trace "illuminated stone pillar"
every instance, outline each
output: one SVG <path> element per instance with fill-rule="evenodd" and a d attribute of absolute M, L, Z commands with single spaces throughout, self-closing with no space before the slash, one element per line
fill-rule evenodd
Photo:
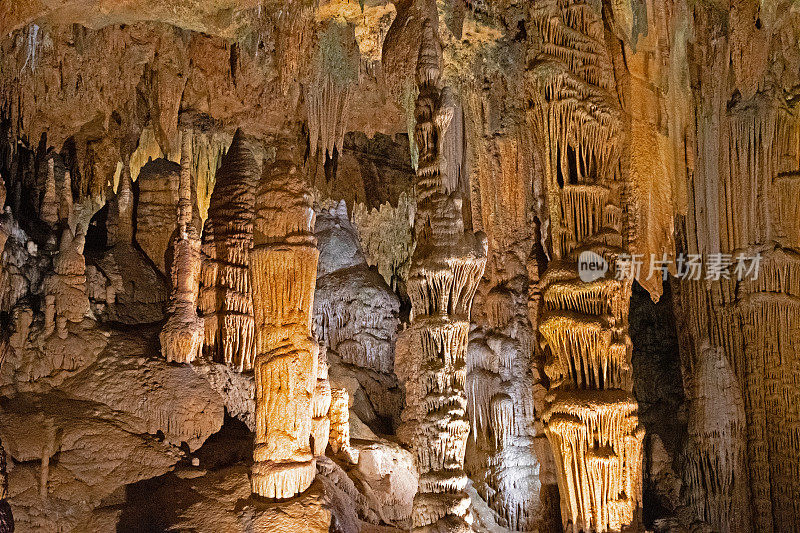
<path fill-rule="evenodd" d="M 252 370 L 255 347 L 252 293 L 249 268 L 250 250 L 252 245 L 255 192 L 259 176 L 259 168 L 252 149 L 238 130 L 217 174 L 202 238 L 203 257 L 200 296 L 200 304 L 205 324 L 205 350 L 207 355 L 240 371 Z"/>
<path fill-rule="evenodd" d="M 623 219 L 623 206 L 629 202 L 627 184 L 620 172 L 621 142 L 623 119 L 616 88 L 611 53 L 606 47 L 603 16 L 593 4 L 576 2 L 542 2 L 530 13 L 543 45 L 527 73 L 528 90 L 533 103 L 529 116 L 544 173 L 551 232 L 550 261 L 541 279 L 542 309 L 538 324 L 545 351 L 545 369 L 549 382 L 543 421 L 557 467 L 563 526 L 566 531 L 617 532 L 635 525 L 641 497 L 641 455 L 644 432 L 638 424 L 638 405 L 632 393 L 631 344 L 628 334 L 628 311 L 632 278 L 616 279 L 615 260 L 627 252 L 633 229 L 628 219 Z M 583 273 L 578 267 L 581 255 L 613 266 L 606 272 Z"/>
<path fill-rule="evenodd" d="M 191 187 L 192 132 L 184 131 L 182 135 L 181 158 L 181 169 L 179 191 L 177 238 L 174 242 L 174 252 L 171 272 L 173 287 L 170 315 L 160 335 L 162 351 L 168 362 L 190 363 L 198 357 L 201 351 L 204 337 L 203 319 L 197 315 L 197 305 L 201 267 L 200 248 L 200 239 L 192 220 Z"/>
<path fill-rule="evenodd" d="M 464 232 L 460 196 L 456 186 L 448 180 L 445 139 L 455 106 L 451 92 L 440 84 L 440 51 L 433 21 L 429 19 L 424 22 L 416 73 L 419 94 L 415 110 L 415 140 L 420 152 L 416 182 L 417 208 L 415 221 L 416 245 L 409 274 L 408 291 L 412 305 L 411 327 L 403 333 L 397 364 L 397 374 L 406 383 L 406 407 L 403 417 L 411 432 L 411 445 L 416 457 L 420 475 L 419 490 L 413 501 L 412 523 L 415 531 L 471 531 L 470 500 L 465 491 L 467 477 L 464 471 L 464 458 L 469 430 L 465 394 L 466 358 L 472 299 L 485 266 L 486 242 L 484 236 Z"/>
<path fill-rule="evenodd" d="M 314 479 L 316 470 L 313 447 L 320 446 L 311 442 L 311 437 L 320 438 L 319 432 L 314 432 L 314 415 L 325 406 L 315 398 L 318 382 L 318 346 L 311 335 L 311 323 L 318 257 L 319 253 L 313 231 L 314 215 L 311 197 L 288 146 L 279 145 L 274 163 L 265 169 L 257 194 L 253 249 L 250 255 L 250 271 L 252 281 L 256 335 L 256 355 L 254 367 L 256 386 L 256 432 L 252 481 L 252 492 L 266 498 L 289 498 L 306 490 Z M 327 442 L 326 430 L 322 447 Z"/>

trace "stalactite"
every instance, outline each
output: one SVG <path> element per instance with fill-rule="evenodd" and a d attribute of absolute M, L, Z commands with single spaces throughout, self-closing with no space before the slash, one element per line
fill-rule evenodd
<path fill-rule="evenodd" d="M 397 290 L 396 284 L 400 280 L 407 280 L 410 261 L 414 248 L 412 234 L 412 227 L 416 209 L 414 199 L 402 192 L 395 207 L 385 202 L 377 209 L 368 210 L 362 203 L 353 207 L 352 220 L 358 231 L 359 238 L 368 264 L 376 266 L 378 271 L 393 290 Z"/>
<path fill-rule="evenodd" d="M 318 256 L 313 230 L 314 212 L 302 174 L 292 159 L 289 147 L 281 145 L 277 150 L 275 162 L 265 167 L 256 198 L 256 215 L 254 229 L 254 246 L 250 256 L 250 262 L 257 341 L 255 365 L 256 387 L 256 432 L 252 481 L 252 489 L 255 494 L 271 498 L 289 498 L 307 489 L 315 476 L 314 451 L 309 444 L 313 429 L 312 420 L 319 405 L 315 399 L 318 382 L 318 346 L 311 336 L 311 320 Z"/>
<path fill-rule="evenodd" d="M 509 529 L 517 531 L 535 530 L 539 517 L 539 463 L 536 459 L 533 447 L 535 414 L 531 395 L 530 358 L 524 355 L 524 342 L 506 335 L 500 328 L 487 329 L 481 328 L 471 332 L 467 360 L 467 378 L 466 391 L 472 432 L 469 445 L 476 447 L 468 455 L 467 468 L 476 489 L 502 519 Z M 516 320 L 507 333 L 519 326 Z"/>
<path fill-rule="evenodd" d="M 203 259 L 201 273 L 200 304 L 205 327 L 205 352 L 215 360 L 223 362 L 241 371 L 252 370 L 255 351 L 252 292 L 248 267 L 252 243 L 255 194 L 259 169 L 252 150 L 239 130 L 235 136 L 218 172 L 202 239 Z"/>
<path fill-rule="evenodd" d="M 316 153 L 318 144 L 326 157 L 333 157 L 334 147 L 342 152 L 348 107 L 354 84 L 358 82 L 360 56 L 353 25 L 335 18 L 324 22 L 325 27 L 320 32 L 314 67 L 316 71 L 306 95 L 306 103 L 308 119 L 311 154 Z"/>
<path fill-rule="evenodd" d="M 192 141 L 192 159 L 190 164 L 191 174 L 194 179 L 194 187 L 199 215 L 202 221 L 207 220 L 211 197 L 215 182 L 215 177 L 224 156 L 232 141 L 232 136 L 228 133 L 213 128 L 208 130 L 204 129 L 191 129 Z M 180 151 L 176 150 L 172 153 L 164 152 L 156 137 L 152 126 L 148 125 L 142 129 L 136 150 L 130 156 L 130 167 L 132 181 L 136 182 L 141 169 L 149 162 L 161 158 L 165 158 L 177 163 L 181 156 Z M 115 190 L 117 186 L 118 176 L 115 176 Z M 259 152 L 258 147 L 252 147 L 254 151 Z M 121 170 L 121 163 L 117 166 Z"/>
<path fill-rule="evenodd" d="M 173 293 L 170 306 L 170 315 L 160 335 L 162 352 L 167 360 L 182 363 L 191 363 L 201 354 L 204 336 L 203 319 L 197 315 L 197 305 L 201 267 L 200 250 L 200 239 L 192 220 L 191 186 L 192 136 L 191 132 L 185 130 L 182 134 L 181 147 L 181 167 L 178 210 L 177 214 L 178 222 L 177 236 L 174 245 L 172 272 Z"/>
<path fill-rule="evenodd" d="M 450 184 L 443 168 L 443 143 L 453 116 L 452 93 L 440 85 L 440 54 L 434 20 L 425 19 L 416 67 L 419 96 L 417 100 L 415 139 L 420 152 L 416 183 L 417 207 L 415 225 L 417 243 L 409 272 L 408 291 L 412 304 L 412 325 L 403 335 L 396 363 L 397 374 L 406 381 L 406 408 L 403 417 L 410 427 L 412 448 L 416 456 L 420 475 L 419 491 L 414 499 L 412 518 L 414 531 L 469 531 L 472 518 L 469 512 L 470 500 L 464 491 L 467 479 L 463 469 L 469 426 L 466 410 L 466 356 L 471 302 L 485 266 L 486 246 L 485 237 L 464 232 L 459 192 L 447 190 Z"/>
<path fill-rule="evenodd" d="M 542 44 L 537 60 L 527 73 L 528 90 L 535 104 L 529 115 L 543 164 L 553 238 L 552 251 L 554 256 L 542 278 L 544 309 L 537 321 L 546 355 L 544 369 L 551 381 L 543 420 L 557 466 L 564 527 L 576 531 L 619 531 L 634 525 L 640 504 L 642 429 L 638 426 L 637 403 L 632 394 L 631 346 L 627 333 L 628 302 L 632 280 L 616 281 L 612 271 L 589 283 L 579 279 L 577 255 L 589 249 L 611 263 L 625 248 L 622 206 L 627 200 L 624 182 L 617 182 L 621 144 L 618 137 L 623 125 L 620 107 L 613 93 L 615 89 L 614 72 L 603 34 L 603 21 L 598 5 L 580 2 L 545 2 L 536 7 L 531 14 Z"/>

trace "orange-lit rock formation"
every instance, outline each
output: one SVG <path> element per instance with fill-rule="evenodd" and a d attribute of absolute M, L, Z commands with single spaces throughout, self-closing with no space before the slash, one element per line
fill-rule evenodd
<path fill-rule="evenodd" d="M 185 130 L 182 134 L 181 149 L 181 170 L 177 216 L 178 220 L 177 236 L 174 242 L 172 272 L 173 293 L 170 308 L 171 313 L 160 335 L 162 352 L 168 362 L 192 363 L 201 353 L 204 335 L 203 320 L 197 313 L 197 305 L 201 265 L 200 248 L 200 239 L 192 220 L 190 161 L 192 157 L 191 133 Z"/>
<path fill-rule="evenodd" d="M 314 478 L 316 470 L 314 456 L 319 435 L 314 420 L 323 410 L 317 397 L 319 348 L 311 335 L 311 320 L 318 255 L 313 231 L 314 213 L 301 170 L 293 159 L 291 149 L 279 144 L 275 161 L 265 167 L 256 198 L 256 214 L 250 263 L 257 342 L 254 367 L 256 383 L 256 434 L 251 488 L 255 494 L 269 498 L 288 498 L 307 490 Z M 322 446 L 327 442 L 327 433 Z"/>
<path fill-rule="evenodd" d="M 200 304 L 205 324 L 205 352 L 214 359 L 230 365 L 240 371 L 252 369 L 255 350 L 252 291 L 248 266 L 252 244 L 255 191 L 259 175 L 259 167 L 252 150 L 241 132 L 237 132 L 216 176 L 214 191 L 211 197 L 209 215 L 204 227 L 202 248 L 203 256 L 200 297 Z"/>
<path fill-rule="evenodd" d="M 8 469 L 0 474 L 0 533 L 11 510 L 18 531 L 333 531 L 337 533 L 458 532 L 800 531 L 800 223 L 800 9 L 788 0 L 732 0 L 725 2 L 586 0 L 269 0 L 0 0 L 0 418 Z"/>
<path fill-rule="evenodd" d="M 632 280 L 628 275 L 615 280 L 615 274 L 625 274 L 616 260 L 625 252 L 630 225 L 623 215 L 626 181 L 618 169 L 623 148 L 620 137 L 624 124 L 620 104 L 614 93 L 616 86 L 611 54 L 604 42 L 603 19 L 598 7 L 581 1 L 538 4 L 532 15 L 542 45 L 528 75 L 528 90 L 535 106 L 529 115 L 544 172 L 551 237 L 551 260 L 541 280 L 543 308 L 537 324 L 546 347 L 544 368 L 550 383 L 543 420 L 557 466 L 564 528 L 576 531 L 616 531 L 635 526 L 640 505 L 643 431 L 638 424 L 638 405 L 632 393 L 631 344 L 627 333 L 628 305 Z M 586 278 L 577 260 L 585 254 L 594 261 L 606 261 L 606 270 Z"/>
<path fill-rule="evenodd" d="M 800 244 L 795 216 L 800 155 L 796 101 L 786 96 L 798 85 L 798 56 L 785 50 L 797 44 L 796 36 L 785 32 L 796 25 L 796 18 L 781 16 L 778 3 L 760 7 L 754 2 L 734 2 L 721 20 L 707 7 L 696 6 L 691 11 L 698 36 L 693 58 L 699 68 L 692 72 L 692 99 L 698 120 L 689 185 L 689 215 L 680 219 L 680 241 L 682 252 L 715 256 L 730 267 L 726 276 L 715 276 L 706 263 L 698 281 L 681 280 L 676 312 L 687 324 L 681 335 L 682 359 L 693 432 L 686 481 L 694 516 L 721 531 L 791 530 L 800 527 L 800 510 L 796 500 L 800 490 L 800 443 L 797 439 L 798 403 L 796 330 L 800 320 L 797 298 L 800 294 Z M 698 460 L 711 467 L 698 469 Z"/>

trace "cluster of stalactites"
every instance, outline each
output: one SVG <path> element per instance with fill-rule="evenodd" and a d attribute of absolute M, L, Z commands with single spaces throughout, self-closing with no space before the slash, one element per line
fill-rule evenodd
<path fill-rule="evenodd" d="M 616 281 L 613 268 L 593 281 L 580 279 L 578 257 L 589 250 L 612 265 L 625 250 L 621 204 L 626 199 L 618 182 L 619 136 L 622 126 L 620 106 L 614 92 L 614 71 L 605 42 L 601 4 L 569 0 L 538 4 L 531 14 L 542 44 L 532 68 L 527 73 L 528 89 L 534 104 L 529 115 L 544 167 L 553 239 L 553 257 L 542 279 L 543 310 L 537 324 L 545 349 L 544 369 L 551 383 L 546 399 L 548 408 L 543 420 L 558 468 L 563 522 L 577 531 L 619 531 L 633 523 L 639 506 L 642 432 L 638 424 L 637 405 L 632 393 L 631 346 L 626 327 L 631 280 Z"/>
<path fill-rule="evenodd" d="M 325 157 L 333 157 L 334 149 L 342 152 L 349 102 L 358 82 L 360 59 L 360 54 L 354 31 L 354 25 L 337 19 L 332 19 L 323 22 L 319 30 L 315 53 L 312 58 L 313 74 L 305 95 L 311 153 L 315 155 L 318 145 Z"/>
<path fill-rule="evenodd" d="M 738 99 L 719 113 L 719 130 L 698 127 L 696 147 L 701 178 L 690 182 L 695 214 L 687 219 L 687 252 L 732 254 L 731 279 L 680 282 L 681 308 L 687 310 L 688 336 L 694 348 L 682 356 L 685 375 L 689 376 L 690 424 L 689 458 L 685 478 L 688 502 L 695 515 L 722 531 L 796 529 L 800 523 L 800 508 L 797 496 L 800 491 L 800 443 L 797 438 L 799 392 L 794 368 L 797 350 L 793 345 L 800 322 L 800 269 L 797 188 L 800 183 L 800 127 L 796 107 L 771 86 L 770 74 L 758 69 L 740 69 L 743 64 L 753 64 L 751 54 L 759 45 L 748 41 L 746 17 L 737 17 L 732 25 L 731 49 L 736 65 Z M 756 278 L 737 281 L 734 272 L 738 255 L 750 256 L 761 255 Z M 713 86 L 721 70 L 703 67 L 698 72 L 703 83 Z M 701 373 L 713 374 L 713 380 L 699 393 Z M 708 164 L 710 153 L 719 154 L 719 166 Z M 738 411 L 738 394 L 744 402 L 744 421 Z M 724 383 L 725 372 L 733 373 L 731 386 Z M 764 54 L 773 45 L 764 38 Z"/>
<path fill-rule="evenodd" d="M 544 168 L 550 206 L 550 215 L 555 241 L 553 251 L 557 258 L 563 257 L 587 236 L 603 224 L 604 191 L 590 184 L 599 181 L 608 181 L 615 178 L 615 164 L 619 156 L 619 136 L 622 125 L 620 106 L 613 93 L 614 85 L 613 65 L 605 45 L 603 22 L 599 6 L 588 2 L 566 1 L 538 3 L 532 14 L 535 28 L 541 38 L 542 46 L 533 65 L 526 74 L 529 94 L 534 103 L 529 116 L 537 145 L 541 147 L 541 163 Z M 574 201 L 570 186 L 577 188 L 576 193 L 590 202 Z M 584 211 L 573 211 L 580 206 Z"/>
<path fill-rule="evenodd" d="M 168 362 L 191 363 L 201 354 L 204 336 L 203 319 L 197 315 L 197 306 L 201 268 L 200 238 L 192 221 L 191 188 L 191 174 L 190 165 L 192 157 L 191 132 L 183 132 L 181 147 L 181 168 L 177 219 L 178 225 L 173 251 L 173 261 L 171 273 L 173 292 L 169 309 L 170 315 L 160 335 L 162 351 Z"/>
<path fill-rule="evenodd" d="M 464 490 L 468 481 L 463 469 L 469 426 L 466 410 L 466 353 L 471 302 L 485 266 L 486 240 L 464 232 L 460 201 L 443 168 L 443 143 L 453 115 L 452 94 L 439 88 L 440 52 L 432 21 L 425 20 L 417 67 L 416 139 L 419 149 L 419 163 L 415 185 L 418 206 L 416 214 L 417 246 L 412 259 L 409 277 L 409 292 L 412 302 L 412 325 L 404 334 L 410 361 L 398 356 L 398 375 L 407 383 L 405 418 L 413 424 L 412 445 L 420 473 L 419 490 L 413 501 L 412 522 L 415 530 L 470 531 L 470 500 Z"/>
<path fill-rule="evenodd" d="M 251 480 L 253 493 L 264 497 L 285 499 L 294 496 L 307 489 L 315 477 L 315 455 L 323 451 L 328 439 L 327 414 L 331 399 L 325 364 L 319 365 L 319 347 L 311 335 L 311 319 L 319 252 L 313 232 L 314 216 L 311 199 L 299 170 L 283 146 L 278 148 L 275 162 L 264 169 L 257 196 L 253 248 L 250 255 L 250 264 L 256 332 L 256 356 L 254 365 L 256 388 L 256 436 Z"/>
<path fill-rule="evenodd" d="M 255 353 L 255 337 L 252 294 L 249 267 L 250 249 L 252 245 L 255 190 L 259 175 L 259 167 L 252 150 L 241 133 L 237 132 L 217 174 L 215 187 L 210 200 L 209 217 L 206 221 L 202 241 L 203 260 L 201 274 L 200 304 L 205 324 L 205 350 L 207 355 L 240 371 L 252 370 Z"/>
<path fill-rule="evenodd" d="M 559 486 L 562 491 L 562 512 L 565 523 L 571 523 L 574 531 L 620 531 L 634 521 L 641 489 L 641 456 L 644 431 L 638 426 L 637 401 L 627 391 L 615 390 L 559 391 L 543 418 L 558 470 Z"/>

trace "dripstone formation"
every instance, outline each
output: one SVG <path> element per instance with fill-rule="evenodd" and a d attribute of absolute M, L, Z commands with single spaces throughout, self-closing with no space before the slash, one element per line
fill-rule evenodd
<path fill-rule="evenodd" d="M 395 365 L 406 386 L 406 410 L 404 418 L 411 428 L 411 446 L 416 456 L 420 477 L 419 491 L 414 499 L 412 522 L 415 531 L 470 531 L 471 518 L 469 498 L 464 490 L 468 481 L 463 469 L 469 426 L 466 410 L 466 357 L 471 302 L 485 265 L 486 244 L 482 236 L 464 232 L 459 194 L 449 182 L 445 157 L 447 132 L 453 118 L 452 90 L 441 86 L 441 52 L 434 26 L 436 20 L 423 21 L 423 33 L 416 65 L 416 80 L 419 93 L 415 109 L 415 139 L 419 152 L 415 190 L 417 201 L 415 228 L 417 242 L 409 273 L 408 288 L 412 309 L 411 327 L 404 334 L 406 344 L 404 358 Z"/>
<path fill-rule="evenodd" d="M 250 250 L 252 246 L 255 191 L 259 176 L 259 167 L 252 150 L 246 143 L 241 132 L 237 132 L 216 176 L 216 182 L 210 201 L 209 214 L 204 226 L 202 247 L 203 259 L 201 273 L 200 303 L 205 327 L 205 353 L 216 360 L 226 363 L 240 371 L 252 369 L 255 355 L 255 343 L 253 309 L 253 300 L 249 268 Z"/>
<path fill-rule="evenodd" d="M 277 148 L 275 162 L 266 166 L 258 188 L 253 243 L 250 262 L 257 341 L 254 369 L 256 385 L 256 431 L 252 480 L 252 492 L 263 497 L 285 499 L 305 491 L 314 479 L 316 468 L 314 446 L 324 446 L 328 439 L 326 433 L 320 445 L 315 440 L 322 437 L 316 430 L 314 418 L 327 414 L 318 395 L 319 347 L 311 335 L 311 321 L 318 255 L 313 229 L 314 211 L 300 169 L 292 158 L 292 152 L 284 145 Z M 331 400 L 328 388 L 328 406 Z"/>
<path fill-rule="evenodd" d="M 0 0 L 0 532 L 127 533 L 146 531 L 313 533 L 479 533 L 800 532 L 800 9 L 790 0 L 269 0 Z"/>
<path fill-rule="evenodd" d="M 203 339 L 203 319 L 197 315 L 197 305 L 201 265 L 200 258 L 200 241 L 197 230 L 192 222 L 190 161 L 192 157 L 192 137 L 190 132 L 183 132 L 181 146 L 181 169 L 177 218 L 177 233 L 173 246 L 173 263 L 171 269 L 173 293 L 170 305 L 171 313 L 160 335 L 163 353 L 168 362 L 191 363 L 200 355 Z"/>

